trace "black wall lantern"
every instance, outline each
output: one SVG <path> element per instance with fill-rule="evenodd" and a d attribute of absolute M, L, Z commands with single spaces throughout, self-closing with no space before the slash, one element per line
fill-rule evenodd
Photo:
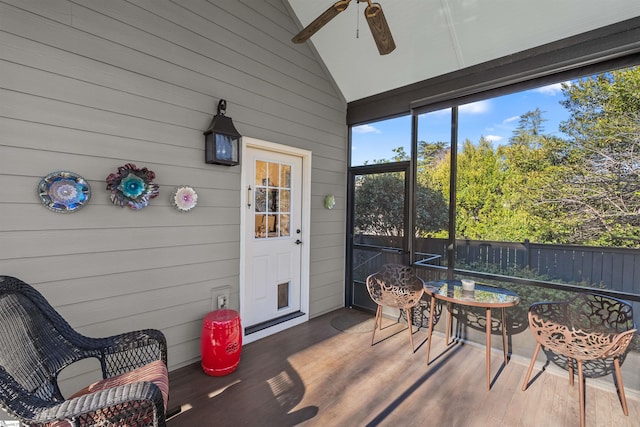
<path fill-rule="evenodd" d="M 213 118 L 209 127 L 204 133 L 205 137 L 205 149 L 206 163 L 234 166 L 239 164 L 239 143 L 241 136 L 236 129 L 230 117 L 225 116 L 226 108 L 226 100 L 220 99 L 217 109 L 217 113 Z"/>

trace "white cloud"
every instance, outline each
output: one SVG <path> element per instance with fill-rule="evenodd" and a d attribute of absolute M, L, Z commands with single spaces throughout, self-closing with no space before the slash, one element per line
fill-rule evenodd
<path fill-rule="evenodd" d="M 513 116 L 508 118 L 507 118 L 503 120 L 503 123 L 510 123 L 520 119 L 520 116 Z"/>
<path fill-rule="evenodd" d="M 484 137 L 487 140 L 492 142 L 496 142 L 502 140 L 503 138 L 503 137 L 496 135 L 488 135 Z"/>
<path fill-rule="evenodd" d="M 481 114 L 485 113 L 485 112 L 489 111 L 490 107 L 490 102 L 491 101 L 487 100 L 480 101 L 462 105 L 458 108 L 460 113 Z"/>
<path fill-rule="evenodd" d="M 365 124 L 365 125 L 356 126 L 351 129 L 355 133 L 363 134 L 372 133 L 382 133 L 379 129 L 374 126 L 369 124 Z"/>
<path fill-rule="evenodd" d="M 536 92 L 545 95 L 550 96 L 554 96 L 560 93 L 562 88 L 562 83 L 558 83 L 550 85 L 541 87 L 534 90 Z"/>

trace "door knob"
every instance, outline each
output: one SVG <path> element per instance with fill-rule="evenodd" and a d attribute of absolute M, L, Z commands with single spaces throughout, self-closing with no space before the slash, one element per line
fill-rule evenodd
<path fill-rule="evenodd" d="M 302 241 L 298 239 L 295 241 L 295 244 L 299 245 L 302 244 Z"/>

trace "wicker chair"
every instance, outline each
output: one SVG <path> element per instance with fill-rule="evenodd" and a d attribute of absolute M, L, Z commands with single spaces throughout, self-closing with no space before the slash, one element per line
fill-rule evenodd
<path fill-rule="evenodd" d="M 168 397 L 167 350 L 165 336 L 158 330 L 144 330 L 103 338 L 88 338 L 78 333 L 58 314 L 38 291 L 20 280 L 9 276 L 0 276 L 0 406 L 23 423 L 30 426 L 64 427 L 69 426 L 165 426 L 166 401 Z M 104 379 L 65 399 L 62 395 L 57 382 L 60 371 L 72 363 L 85 358 L 99 359 Z"/>
<path fill-rule="evenodd" d="M 523 384 L 523 391 L 527 389 L 530 377 L 540 348 L 543 347 L 552 353 L 566 358 L 570 384 L 574 383 L 573 360 L 577 361 L 579 387 L 580 425 L 585 426 L 585 415 L 584 362 L 591 363 L 608 361 L 613 361 L 616 382 L 623 411 L 628 416 L 628 412 L 620 368 L 620 359 L 623 358 L 636 330 L 631 305 L 618 299 L 595 293 L 580 293 L 573 300 L 562 302 L 542 302 L 531 305 L 528 314 L 530 328 L 537 342 L 535 350 Z"/>
<path fill-rule="evenodd" d="M 383 266 L 379 271 L 367 277 L 366 282 L 368 291 L 372 299 L 377 305 L 375 323 L 372 338 L 372 346 L 374 342 L 376 329 L 381 329 L 382 325 L 382 312 L 383 306 L 390 307 L 406 311 L 411 350 L 414 352 L 412 322 L 412 308 L 419 304 L 424 291 L 424 283 L 421 279 L 414 275 L 411 267 L 397 264 L 388 264 Z"/>

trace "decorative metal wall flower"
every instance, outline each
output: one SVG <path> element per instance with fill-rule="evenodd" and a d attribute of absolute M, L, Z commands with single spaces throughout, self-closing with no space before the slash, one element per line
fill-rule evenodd
<path fill-rule="evenodd" d="M 89 200 L 91 196 L 91 190 L 89 184 L 81 176 L 69 171 L 55 171 L 42 178 L 38 186 L 38 192 L 40 199 L 44 206 L 53 211 L 63 213 L 71 213 L 83 207 Z"/>
<path fill-rule="evenodd" d="M 172 195 L 171 200 L 175 208 L 182 212 L 187 212 L 194 208 L 197 204 L 198 196 L 196 192 L 192 187 L 186 186 L 181 186 L 176 188 Z"/>
<path fill-rule="evenodd" d="M 110 199 L 113 203 L 123 207 L 126 205 L 135 210 L 141 209 L 147 206 L 152 198 L 157 197 L 160 187 L 152 182 L 155 177 L 155 173 L 145 168 L 138 169 L 132 162 L 118 168 L 118 173 L 112 173 L 107 178 L 107 190 L 111 191 Z"/>

